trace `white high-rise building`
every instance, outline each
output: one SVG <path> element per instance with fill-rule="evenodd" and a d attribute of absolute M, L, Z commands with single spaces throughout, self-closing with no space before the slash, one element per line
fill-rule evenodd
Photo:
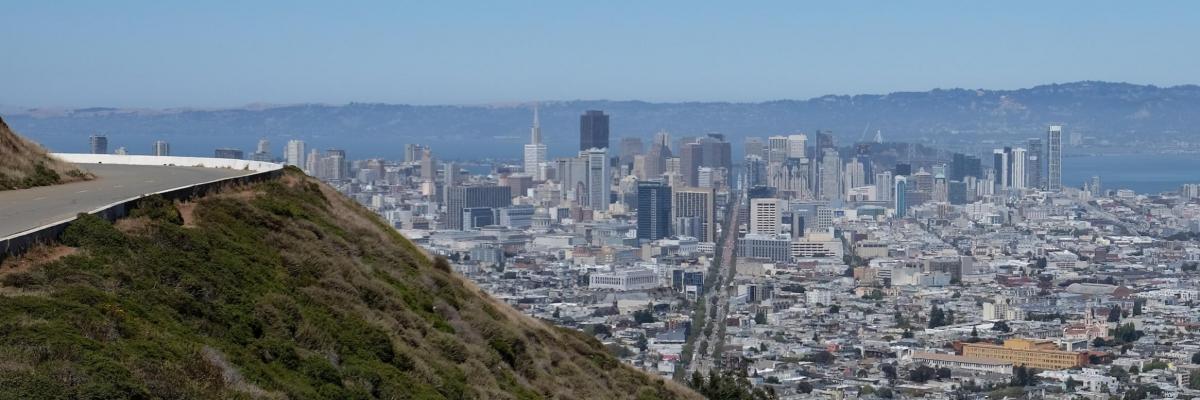
<path fill-rule="evenodd" d="M 158 140 L 154 142 L 153 148 L 155 156 L 170 156 L 170 147 L 168 142 L 163 140 Z"/>
<path fill-rule="evenodd" d="M 609 170 L 607 149 L 592 148 L 581 152 L 580 156 L 586 162 L 586 200 L 583 204 L 596 211 L 607 211 L 610 204 L 611 178 Z"/>
<path fill-rule="evenodd" d="M 864 186 L 866 182 L 866 177 L 864 164 L 860 162 L 857 158 L 851 158 L 845 165 L 845 169 L 843 177 L 843 191 L 848 194 L 855 188 L 858 188 Z"/>
<path fill-rule="evenodd" d="M 547 152 L 547 147 L 542 141 L 537 105 L 535 104 L 534 109 L 533 124 L 531 130 L 531 136 L 530 143 L 524 146 L 524 172 L 532 176 L 535 181 L 543 181 L 547 178 L 544 173 L 545 169 L 540 167 L 546 162 Z"/>
<path fill-rule="evenodd" d="M 1009 156 L 1012 167 L 1011 176 L 1011 188 L 1014 189 L 1019 190 L 1027 188 L 1027 171 L 1026 167 L 1027 161 L 1027 156 L 1025 148 L 1013 148 Z"/>
<path fill-rule="evenodd" d="M 892 171 L 889 170 L 876 174 L 875 184 L 877 200 L 890 202 L 893 198 L 893 192 L 895 188 L 892 176 Z"/>
<path fill-rule="evenodd" d="M 1051 125 L 1048 130 L 1047 151 L 1048 178 L 1047 183 L 1047 190 L 1053 192 L 1058 192 L 1062 190 L 1062 127 L 1058 125 Z"/>
<path fill-rule="evenodd" d="M 782 232 L 781 225 L 781 217 L 784 206 L 784 201 L 780 199 L 768 198 L 757 198 L 751 200 L 750 207 L 750 234 L 778 235 Z"/>
<path fill-rule="evenodd" d="M 307 174 L 315 176 L 319 178 L 321 173 L 320 168 L 320 158 L 319 151 L 315 148 L 310 150 L 307 156 L 301 159 L 304 164 L 304 169 Z"/>
<path fill-rule="evenodd" d="M 806 149 L 807 137 L 803 134 L 796 134 L 787 136 L 787 157 L 789 158 L 802 159 L 806 157 Z"/>
<path fill-rule="evenodd" d="M 285 146 L 284 155 L 286 165 L 291 165 L 306 169 L 308 168 L 305 157 L 306 157 L 306 145 L 304 141 L 300 140 L 289 140 Z"/>

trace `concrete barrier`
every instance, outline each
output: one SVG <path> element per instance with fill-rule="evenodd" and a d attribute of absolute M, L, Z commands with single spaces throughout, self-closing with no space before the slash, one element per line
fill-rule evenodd
<path fill-rule="evenodd" d="M 284 167 L 280 164 L 266 162 L 246 160 L 217 158 L 161 156 L 135 155 L 93 154 L 70 153 L 55 153 L 51 155 L 66 162 L 86 164 L 90 163 L 128 165 L 165 166 L 178 166 L 216 168 L 222 168 L 262 172 L 281 169 Z"/>
<path fill-rule="evenodd" d="M 208 167 L 209 168 L 225 168 L 254 171 L 254 173 L 235 177 L 223 178 L 140 195 L 116 202 L 91 210 L 80 210 L 80 212 L 95 215 L 110 221 L 125 217 L 147 197 L 158 194 L 171 201 L 185 201 L 200 197 L 226 186 L 259 182 L 280 177 L 283 172 L 283 166 L 279 164 L 255 161 L 211 158 L 176 157 L 54 153 L 53 155 L 65 161 L 75 163 L 93 163 L 127 165 Z M 71 223 L 75 221 L 76 216 L 67 219 L 25 231 L 0 239 L 0 262 L 8 257 L 22 254 L 37 245 L 56 242 Z"/>

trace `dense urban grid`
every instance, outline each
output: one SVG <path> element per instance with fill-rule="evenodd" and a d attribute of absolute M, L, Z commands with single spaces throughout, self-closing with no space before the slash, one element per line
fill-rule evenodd
<path fill-rule="evenodd" d="M 764 397 L 791 398 L 903 397 L 966 398 L 1035 396 L 1045 398 L 1183 398 L 1200 396 L 1200 356 L 1197 267 L 1200 256 L 1200 185 L 1185 185 L 1176 192 L 1153 194 L 1104 189 L 1099 176 L 1076 187 L 1062 181 L 1063 127 L 1055 125 L 987 154 L 962 154 L 910 144 L 885 142 L 877 133 L 871 140 L 841 146 L 830 132 L 748 138 L 738 164 L 723 134 L 679 138 L 659 131 L 647 143 L 633 135 L 610 144 L 609 115 L 592 109 L 580 115 L 578 157 L 549 159 L 535 106 L 529 143 L 523 147 L 523 160 L 471 174 L 458 162 L 436 160 L 434 149 L 418 144 L 407 145 L 404 160 L 351 160 L 343 150 L 320 151 L 297 139 L 287 142 L 280 160 L 325 180 L 375 212 L 428 251 L 449 258 L 456 269 L 491 294 L 536 317 L 592 334 L 623 360 L 647 371 L 677 379 L 708 395 L 725 383 Z M 216 149 L 215 157 L 244 158 L 240 149 Z M 274 160 L 263 140 L 252 158 Z M 92 137 L 94 152 L 108 152 L 106 138 Z M 169 144 L 156 141 L 153 154 L 168 155 Z M 1067 146 L 1079 139 L 1067 132 Z"/>

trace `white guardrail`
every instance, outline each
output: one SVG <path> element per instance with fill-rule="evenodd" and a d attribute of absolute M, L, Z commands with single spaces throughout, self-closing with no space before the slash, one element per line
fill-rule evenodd
<path fill-rule="evenodd" d="M 235 169 L 262 172 L 282 169 L 284 165 L 268 162 L 218 158 L 164 156 L 132 155 L 95 154 L 73 153 L 55 153 L 51 155 L 69 163 L 90 164 L 144 165 L 149 166 L 179 166 Z"/>
<path fill-rule="evenodd" d="M 248 171 L 254 171 L 245 175 L 217 179 L 205 182 L 200 182 L 151 193 L 144 193 L 90 210 L 79 210 L 113 221 L 124 216 L 143 198 L 153 195 L 161 195 L 172 200 L 187 200 L 201 195 L 220 186 L 226 182 L 254 182 L 279 176 L 284 165 L 274 163 L 244 160 L 215 158 L 131 155 L 52 153 L 53 156 L 69 163 L 82 164 L 100 164 L 223 168 Z M 21 254 L 37 244 L 56 240 L 66 228 L 77 217 L 71 217 L 64 220 L 29 229 L 0 239 L 0 261 L 9 256 Z"/>

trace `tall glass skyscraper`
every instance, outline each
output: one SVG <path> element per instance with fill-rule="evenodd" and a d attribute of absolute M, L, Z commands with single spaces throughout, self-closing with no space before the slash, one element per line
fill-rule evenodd
<path fill-rule="evenodd" d="M 672 196 L 670 187 L 658 181 L 639 181 L 637 189 L 637 239 L 651 241 L 669 236 L 669 232 L 671 220 L 671 208 Z"/>
<path fill-rule="evenodd" d="M 609 116 L 598 110 L 587 110 L 580 118 L 580 151 L 585 151 L 592 148 L 603 149 L 609 148 Z"/>
<path fill-rule="evenodd" d="M 1048 169 L 1047 182 L 1046 186 L 1048 191 L 1054 192 L 1058 192 L 1062 190 L 1062 129 L 1060 125 L 1051 125 L 1048 130 L 1047 149 L 1047 161 Z"/>

